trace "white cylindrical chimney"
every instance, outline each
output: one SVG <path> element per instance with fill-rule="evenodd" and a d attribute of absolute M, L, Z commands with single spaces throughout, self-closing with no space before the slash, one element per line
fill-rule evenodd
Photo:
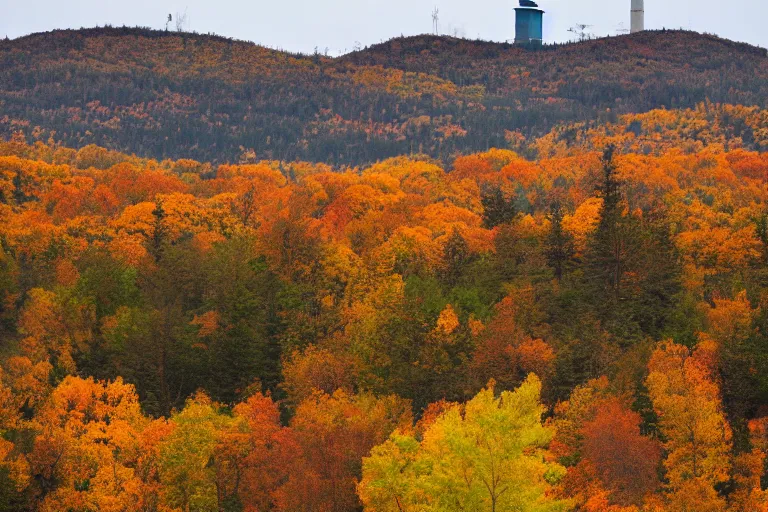
<path fill-rule="evenodd" d="M 631 0 L 631 33 L 635 33 L 644 30 L 644 0 Z"/>

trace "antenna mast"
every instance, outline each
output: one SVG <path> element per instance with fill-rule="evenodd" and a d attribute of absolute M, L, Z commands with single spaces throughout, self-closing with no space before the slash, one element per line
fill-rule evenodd
<path fill-rule="evenodd" d="M 579 23 L 572 27 L 567 30 L 577 35 L 579 41 L 584 41 L 593 37 L 591 33 L 587 29 L 593 26 L 591 25 Z"/>
<path fill-rule="evenodd" d="M 433 26 L 435 35 L 438 35 L 438 31 L 439 25 L 438 26 L 439 18 L 439 11 L 437 7 L 435 7 L 432 13 Z"/>

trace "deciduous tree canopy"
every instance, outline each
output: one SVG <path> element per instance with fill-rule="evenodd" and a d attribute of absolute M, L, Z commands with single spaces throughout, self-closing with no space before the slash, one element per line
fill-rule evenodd
<path fill-rule="evenodd" d="M 632 136 L 595 128 L 584 141 L 563 146 L 543 136 L 536 160 L 504 148 L 462 156 L 447 164 L 427 157 L 398 157 L 355 169 L 297 161 L 261 160 L 223 164 L 141 158 L 93 146 L 73 150 L 54 141 L 29 143 L 19 134 L 0 145 L 0 510 L 169 511 L 460 511 L 764 511 L 768 381 L 766 323 L 768 159 L 731 135 L 723 145 L 712 132 L 697 132 L 707 146 L 680 142 L 679 121 L 711 122 L 710 113 L 736 108 L 705 103 L 690 111 L 653 111 L 619 121 L 677 120 L 654 125 L 658 138 L 640 152 Z"/>

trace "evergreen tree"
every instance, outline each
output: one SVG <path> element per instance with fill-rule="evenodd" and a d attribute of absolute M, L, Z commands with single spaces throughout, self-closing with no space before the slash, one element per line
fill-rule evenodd
<path fill-rule="evenodd" d="M 573 240 L 572 236 L 564 230 L 562 225 L 563 215 L 562 207 L 558 201 L 552 205 L 549 217 L 551 223 L 551 227 L 546 242 L 546 251 L 547 263 L 553 269 L 556 280 L 560 281 L 565 273 L 571 268 L 574 262 L 575 252 Z"/>
<path fill-rule="evenodd" d="M 164 246 L 168 233 L 168 229 L 165 220 L 166 214 L 161 200 L 157 200 L 155 209 L 151 212 L 154 218 L 152 238 L 150 242 L 150 246 L 149 250 L 154 258 L 156 263 L 159 263 L 164 250 Z"/>
<path fill-rule="evenodd" d="M 667 335 L 668 325 L 678 305 L 682 288 L 680 279 L 682 271 L 680 259 L 670 234 L 670 227 L 662 211 L 646 215 L 642 225 L 642 237 L 637 259 L 636 273 L 640 279 L 638 297 L 633 306 L 636 318 L 643 332 L 657 339 Z"/>
<path fill-rule="evenodd" d="M 491 229 L 499 225 L 508 223 L 514 219 L 517 213 L 515 205 L 515 198 L 506 196 L 500 186 L 495 186 L 491 187 L 484 187 L 481 193 L 481 202 L 484 208 L 483 221 L 485 227 Z"/>
<path fill-rule="evenodd" d="M 457 229 L 454 229 L 444 248 L 444 262 L 443 281 L 450 287 L 455 286 L 459 281 L 467 265 L 473 260 L 467 242 Z"/>
<path fill-rule="evenodd" d="M 602 161 L 604 177 L 601 189 L 603 203 L 597 228 L 589 241 L 585 257 L 584 272 L 585 288 L 596 315 L 610 331 L 628 341 L 641 333 L 655 337 L 660 336 L 677 302 L 680 286 L 679 280 L 680 265 L 663 212 L 649 212 L 642 217 L 625 212 L 627 205 L 617 178 L 614 157 L 615 148 L 611 145 L 605 150 Z"/>
<path fill-rule="evenodd" d="M 603 182 L 600 190 L 603 201 L 597 228 L 589 241 L 585 257 L 584 271 L 585 287 L 596 315 L 612 330 L 620 325 L 625 330 L 623 334 L 629 335 L 634 320 L 630 302 L 637 291 L 637 275 L 634 271 L 638 262 L 641 245 L 639 223 L 633 216 L 623 214 L 624 204 L 619 181 L 616 176 L 616 165 L 614 159 L 615 147 L 611 145 L 605 149 L 602 160 Z"/>
<path fill-rule="evenodd" d="M 25 176 L 23 172 L 19 171 L 14 176 L 12 180 L 13 190 L 12 194 L 14 202 L 19 205 L 32 201 L 35 197 L 28 195 L 25 190 L 28 185 L 28 177 Z M 5 194 L 3 194 L 3 203 L 8 203 L 5 199 Z"/>

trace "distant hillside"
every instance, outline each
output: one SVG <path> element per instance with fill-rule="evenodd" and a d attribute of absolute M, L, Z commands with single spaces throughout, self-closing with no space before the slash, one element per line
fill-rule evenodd
<path fill-rule="evenodd" d="M 254 153 L 260 158 L 321 161 L 343 164 L 361 164 L 400 154 L 425 153 L 445 160 L 456 154 L 508 146 L 515 141 L 545 134 L 557 125 L 582 122 L 618 123 L 620 114 L 643 112 L 656 108 L 692 108 L 705 101 L 768 108 L 768 57 L 763 49 L 690 32 L 674 31 L 651 32 L 531 50 L 503 44 L 430 36 L 400 38 L 337 58 L 291 54 L 221 37 L 126 28 L 54 31 L 0 43 L 0 137 L 22 130 L 29 139 L 53 137 L 74 148 L 95 143 L 109 148 L 157 158 L 189 157 L 211 162 L 232 161 Z M 748 137 L 741 137 L 746 148 L 763 149 Z"/>

